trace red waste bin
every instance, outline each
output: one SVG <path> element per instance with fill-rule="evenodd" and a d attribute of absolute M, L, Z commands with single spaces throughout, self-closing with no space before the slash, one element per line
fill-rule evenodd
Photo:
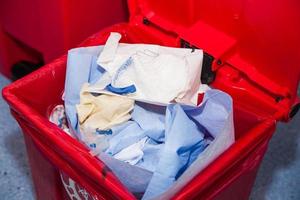
<path fill-rule="evenodd" d="M 77 45 L 85 38 L 105 27 L 117 23 L 127 21 L 128 16 L 126 0 L 116 0 L 112 1 L 102 0 L 53 0 L 49 1 L 23 0 L 5 0 L 0 2 L 0 72 L 6 76 L 11 78 L 11 68 L 13 64 L 23 60 L 29 61 L 35 63 L 43 61 L 46 63 L 61 55 L 71 48 Z"/>
<path fill-rule="evenodd" d="M 122 33 L 122 42 L 133 43 L 147 43 L 179 47 L 202 48 L 205 53 L 204 62 L 201 79 L 215 87 L 227 92 L 233 97 L 234 103 L 235 143 L 199 174 L 180 191 L 174 191 L 173 199 L 235 199 L 239 200 L 248 198 L 256 176 L 257 170 L 264 155 L 278 121 L 287 121 L 294 116 L 299 108 L 299 98 L 295 95 L 300 76 L 300 70 L 298 61 L 300 56 L 300 25 L 299 2 L 288 0 L 277 1 L 269 0 L 262 1 L 258 0 L 247 1 L 243 0 L 221 0 L 217 1 L 203 0 L 167 0 L 163 1 L 149 0 L 128 0 L 131 17 L 128 23 L 117 24 L 103 30 L 84 41 L 80 46 L 87 46 L 104 44 L 111 31 Z M 11 108 L 11 112 L 20 125 L 23 131 L 37 197 L 39 199 L 64 199 L 70 194 L 75 193 L 72 188 L 67 188 L 68 192 L 64 189 L 63 184 L 76 183 L 75 190 L 83 192 L 91 199 L 135 199 L 102 162 L 88 153 L 88 149 L 78 141 L 70 137 L 56 126 L 48 121 L 49 113 L 55 105 L 63 103 L 61 97 L 64 87 L 66 63 L 66 56 L 63 56 L 22 79 L 15 82 L 3 90 L 3 95 Z M 292 26 L 294 31 L 286 31 Z"/>

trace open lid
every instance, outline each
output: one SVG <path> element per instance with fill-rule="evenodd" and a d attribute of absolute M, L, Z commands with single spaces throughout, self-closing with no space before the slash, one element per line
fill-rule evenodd
<path fill-rule="evenodd" d="M 165 0 L 161 1 L 155 0 L 130 0 L 129 3 L 131 10 L 136 12 L 131 15 L 139 14 L 146 18 L 152 23 L 164 30 L 174 33 L 180 38 L 186 41 L 190 44 L 202 49 L 207 53 L 211 55 L 222 63 L 228 64 L 244 72 L 252 80 L 272 93 L 280 97 L 294 99 L 297 93 L 297 88 L 300 76 L 300 1 L 296 0 L 227 0 Z"/>

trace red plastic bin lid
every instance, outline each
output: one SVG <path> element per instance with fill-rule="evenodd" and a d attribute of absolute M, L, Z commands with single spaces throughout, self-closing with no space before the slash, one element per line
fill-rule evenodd
<path fill-rule="evenodd" d="M 243 72 L 251 79 L 274 94 L 293 99 L 296 97 L 298 84 L 300 77 L 300 0 L 224 0 L 165 0 L 161 1 L 155 0 L 129 0 L 129 4 L 133 15 L 139 14 L 146 18 L 152 23 L 167 31 L 175 33 L 182 39 L 210 54 L 224 63 L 229 64 Z"/>

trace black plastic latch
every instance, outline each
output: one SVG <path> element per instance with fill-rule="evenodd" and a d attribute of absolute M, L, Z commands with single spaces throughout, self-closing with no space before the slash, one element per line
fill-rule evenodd
<path fill-rule="evenodd" d="M 211 84 L 215 79 L 216 74 L 212 70 L 212 66 L 214 59 L 214 57 L 204 52 L 202 68 L 201 81 L 202 83 L 207 84 Z"/>
<path fill-rule="evenodd" d="M 207 53 L 205 52 L 204 51 L 203 60 L 201 76 L 201 83 L 206 84 L 211 84 L 215 79 L 216 74 L 214 73 L 216 72 L 212 71 L 212 65 L 215 58 Z M 181 47 L 184 48 L 188 48 L 192 49 L 192 53 L 196 48 L 197 50 L 197 47 L 191 45 L 187 42 L 183 40 L 181 40 Z"/>

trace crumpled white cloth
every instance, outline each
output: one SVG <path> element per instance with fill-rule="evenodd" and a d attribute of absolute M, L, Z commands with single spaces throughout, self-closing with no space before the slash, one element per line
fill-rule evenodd
<path fill-rule="evenodd" d="M 112 92 L 107 89 L 107 85 L 111 84 L 113 88 L 125 88 L 130 86 L 134 86 L 136 91 L 126 94 L 134 99 L 146 102 L 150 102 L 167 104 L 171 102 L 177 102 L 190 105 L 196 105 L 197 95 L 201 83 L 200 79 L 202 66 L 203 54 L 203 50 L 194 50 L 193 52 L 189 49 L 165 47 L 157 45 L 141 44 L 118 44 L 121 37 L 119 33 L 111 33 L 111 34 L 97 60 L 97 64 L 103 68 L 105 72 L 99 81 L 95 84 L 91 85 L 89 91 L 106 93 L 107 91 Z"/>
<path fill-rule="evenodd" d="M 126 148 L 125 148 L 113 156 L 114 158 L 125 162 L 130 164 L 131 165 L 135 165 L 142 159 L 144 155 L 143 148 L 144 147 L 147 140 L 147 138 L 143 138 L 143 139 L 131 145 Z"/>

